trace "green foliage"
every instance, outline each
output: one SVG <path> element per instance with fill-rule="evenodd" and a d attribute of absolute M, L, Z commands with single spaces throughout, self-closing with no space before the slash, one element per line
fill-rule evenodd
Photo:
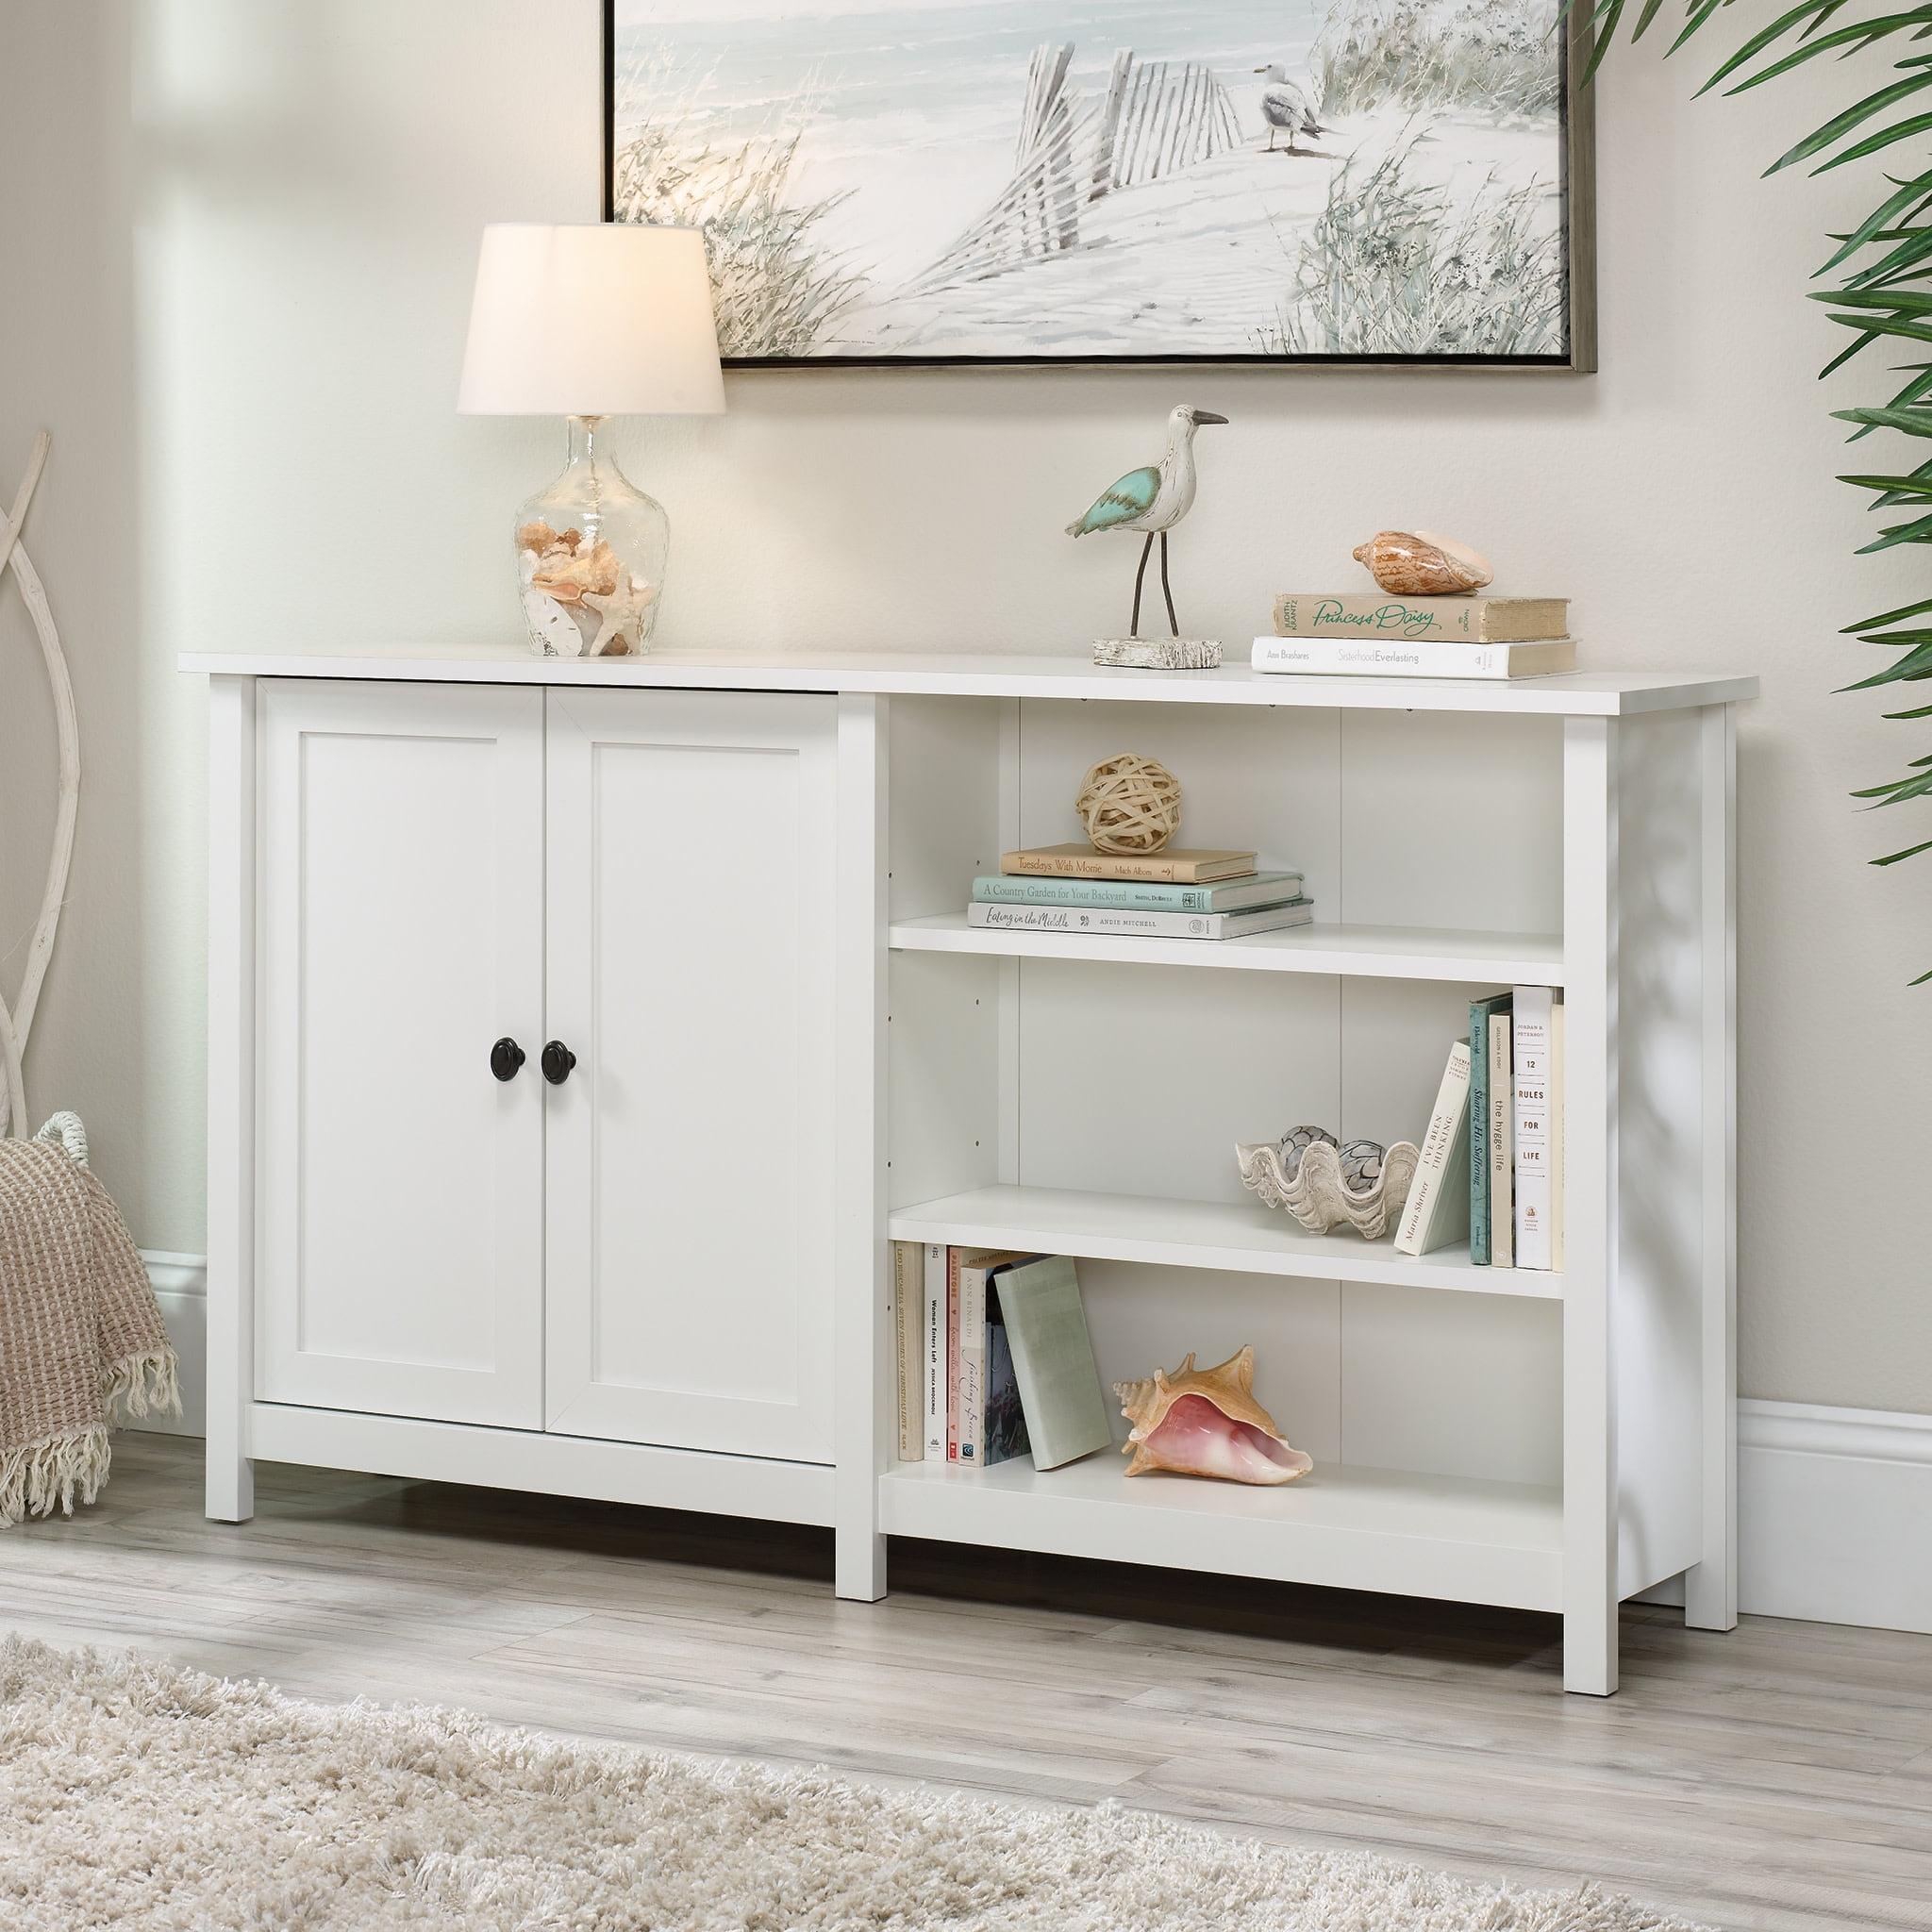
<path fill-rule="evenodd" d="M 1441 188 L 1419 185 L 1408 173 L 1412 142 L 1364 173 L 1348 163 L 1332 179 L 1326 206 L 1302 242 L 1294 282 L 1274 325 L 1256 332 L 1257 348 L 1265 354 L 1523 356 L 1561 353 L 1563 240 L 1543 210 L 1548 191 L 1535 187 L 1510 192 L 1489 186 L 1457 209 Z"/>
<path fill-rule="evenodd" d="M 1699 92 L 1722 86 L 1740 93 L 1824 58 L 1855 55 L 1888 43 L 1907 50 L 1892 65 L 1898 78 L 1865 92 L 1778 157 L 1766 174 L 1810 161 L 1814 175 L 1884 155 L 1877 177 L 1890 192 L 1855 229 L 1830 239 L 1838 244 L 1817 274 L 1835 285 L 1810 293 L 1854 339 L 1825 367 L 1826 375 L 1875 346 L 1932 343 L 1932 52 L 1920 51 L 1932 37 L 1932 0 L 1902 5 L 1900 0 L 1799 0 L 1750 33 L 1722 62 Z M 1899 654 L 1881 670 L 1844 688 L 1854 691 L 1932 680 L 1932 629 L 1921 623 L 1932 610 L 1932 598 L 1847 625 L 1844 634 Z M 1840 480 L 1874 494 L 1874 512 L 1902 511 L 1859 555 L 1912 544 L 1932 544 L 1932 458 L 1907 473 L 1850 473 Z M 1907 378 L 1888 402 L 1833 412 L 1854 426 L 1853 441 L 1880 430 L 1932 439 L 1932 361 L 1908 361 L 1891 371 Z M 1641 40 L 1663 10 L 1664 0 L 1564 0 L 1589 13 L 1595 41 L 1588 70 L 1592 75 L 1627 20 L 1630 41 Z M 1875 809 L 1932 795 L 1932 755 L 1911 760 L 1906 776 L 1853 792 Z M 1735 0 L 1681 0 L 1683 18 L 1669 50 L 1674 52 L 1713 21 L 1731 21 Z M 1932 850 L 1928 839 L 1871 861 L 1884 867 Z M 1885 715 L 1897 721 L 1932 718 L 1930 703 Z"/>
<path fill-rule="evenodd" d="M 1323 113 L 1339 116 L 1391 104 L 1420 110 L 1470 108 L 1487 112 L 1554 113 L 1559 103 L 1559 67 L 1549 38 L 1554 0 L 1345 0 L 1333 8 L 1312 54 Z"/>

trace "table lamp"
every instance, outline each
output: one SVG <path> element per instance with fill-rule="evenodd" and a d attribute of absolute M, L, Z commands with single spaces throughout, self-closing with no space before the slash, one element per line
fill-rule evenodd
<path fill-rule="evenodd" d="M 724 401 L 703 234 L 691 227 L 613 225 L 489 225 L 483 232 L 460 386 L 459 414 L 562 416 L 568 419 L 568 460 L 558 478 L 522 506 L 513 533 L 521 598 L 533 649 L 543 656 L 629 655 L 644 649 L 661 604 L 670 525 L 663 507 L 630 484 L 599 437 L 609 416 L 719 413 Z"/>

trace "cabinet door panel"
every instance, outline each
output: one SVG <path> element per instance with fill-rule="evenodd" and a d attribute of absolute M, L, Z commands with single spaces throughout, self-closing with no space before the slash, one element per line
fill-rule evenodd
<path fill-rule="evenodd" d="M 542 1010 L 541 693 L 508 690 L 266 683 L 262 740 L 258 1388 L 264 1399 L 504 1425 L 541 1424 L 542 1085 L 534 1061 Z M 503 1034 L 519 1039 L 533 1061 L 507 1084 L 491 1076 L 490 1047 Z"/>
<path fill-rule="evenodd" d="M 803 1460 L 830 1461 L 832 876 L 835 708 L 831 698 L 765 694 L 553 691 L 548 702 L 550 1031 L 578 1053 L 577 1068 L 551 1096 L 548 1134 L 548 1426 L 558 1431 Z"/>

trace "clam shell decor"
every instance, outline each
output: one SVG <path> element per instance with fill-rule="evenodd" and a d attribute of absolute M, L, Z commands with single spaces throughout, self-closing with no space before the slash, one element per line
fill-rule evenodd
<path fill-rule="evenodd" d="M 1288 1444 L 1271 1415 L 1253 1397 L 1254 1349 L 1250 1344 L 1212 1369 L 1197 1370 L 1192 1351 L 1173 1373 L 1158 1370 L 1150 1379 L 1114 1384 L 1114 1391 L 1132 1428 L 1122 1453 L 1132 1456 L 1125 1474 L 1131 1478 L 1156 1470 L 1257 1485 L 1281 1485 L 1311 1471 L 1313 1458 Z"/>
<path fill-rule="evenodd" d="M 1385 1150 L 1373 1141 L 1352 1141 L 1344 1149 L 1326 1137 L 1302 1147 L 1297 1157 L 1284 1158 L 1282 1142 L 1237 1143 L 1236 1152 L 1242 1183 L 1269 1207 L 1284 1208 L 1304 1227 L 1319 1235 L 1346 1223 L 1365 1240 L 1378 1240 L 1385 1234 L 1406 1202 L 1419 1159 L 1417 1145 L 1402 1141 Z M 1321 1130 L 1296 1129 L 1296 1135 Z"/>
<path fill-rule="evenodd" d="M 1443 536 L 1426 532 L 1382 531 L 1352 553 L 1370 572 L 1380 588 L 1393 595 L 1454 595 L 1475 591 L 1493 582 L 1493 572 L 1487 559 L 1468 547 Z"/>
<path fill-rule="evenodd" d="M 1182 794 L 1180 783 L 1169 770 L 1152 758 L 1124 751 L 1099 762 L 1089 770 L 1076 798 L 1075 808 L 1093 846 L 1105 854 L 1132 856 L 1157 852 L 1166 845 L 1180 826 Z"/>

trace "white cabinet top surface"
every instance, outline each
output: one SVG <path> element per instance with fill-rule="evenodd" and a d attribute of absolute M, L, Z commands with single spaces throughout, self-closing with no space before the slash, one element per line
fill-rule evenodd
<path fill-rule="evenodd" d="M 637 658 L 579 659 L 541 658 L 518 647 L 425 645 L 382 652 L 353 650 L 183 654 L 181 671 L 214 675 L 532 685 L 809 691 L 1519 713 L 1528 715 L 1615 716 L 1756 698 L 1759 685 L 1756 675 L 1692 672 L 1578 673 L 1511 681 L 1262 674 L 1242 662 L 1203 672 L 1155 672 L 1094 666 L 1083 654 L 958 654 L 886 650 L 831 653 L 776 650 L 666 651 Z"/>

